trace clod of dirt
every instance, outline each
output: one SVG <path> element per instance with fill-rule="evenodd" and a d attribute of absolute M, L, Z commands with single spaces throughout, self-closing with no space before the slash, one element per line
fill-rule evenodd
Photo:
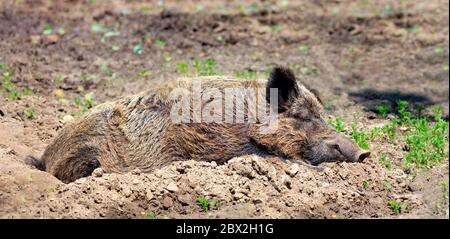
<path fill-rule="evenodd" d="M 92 175 L 95 177 L 102 177 L 103 175 L 103 170 L 100 168 L 98 168 L 96 169 L 92 172 Z"/>

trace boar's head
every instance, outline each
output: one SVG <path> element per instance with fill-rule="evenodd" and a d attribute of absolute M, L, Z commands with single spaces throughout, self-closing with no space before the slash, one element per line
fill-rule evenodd
<path fill-rule="evenodd" d="M 289 69 L 277 67 L 272 72 L 267 84 L 267 90 L 274 88 L 278 88 L 278 129 L 271 139 L 262 140 L 257 143 L 269 145 L 271 150 L 291 157 L 295 159 L 300 159 L 308 162 L 314 165 L 324 162 L 338 161 L 357 162 L 361 162 L 370 155 L 370 152 L 361 150 L 356 143 L 334 129 L 324 119 L 324 114 L 322 103 L 319 97 L 297 81 L 294 74 Z"/>

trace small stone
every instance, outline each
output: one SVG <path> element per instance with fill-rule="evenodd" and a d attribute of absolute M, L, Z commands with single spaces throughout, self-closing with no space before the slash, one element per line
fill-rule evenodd
<path fill-rule="evenodd" d="M 142 173 L 140 169 L 139 168 L 137 168 L 135 169 L 131 172 L 133 175 L 140 175 Z"/>
<path fill-rule="evenodd" d="M 127 198 L 131 196 L 132 192 L 129 188 L 125 188 L 122 190 L 122 194 L 126 197 L 127 197 Z"/>
<path fill-rule="evenodd" d="M 173 206 L 173 202 L 172 198 L 168 197 L 165 197 L 163 200 L 163 205 L 164 209 L 168 209 L 172 207 Z"/>
<path fill-rule="evenodd" d="M 346 173 L 348 172 L 346 172 L 343 170 L 339 172 L 340 177 L 343 179 L 347 179 L 348 174 Z"/>
<path fill-rule="evenodd" d="M 272 166 L 270 166 L 267 174 L 267 178 L 270 180 L 274 180 L 276 177 L 277 172 L 275 168 Z"/>
<path fill-rule="evenodd" d="M 190 195 L 188 194 L 182 194 L 184 195 L 179 195 L 177 198 L 178 200 L 181 204 L 186 206 L 187 205 L 191 204 L 193 200 L 192 199 Z"/>
<path fill-rule="evenodd" d="M 288 174 L 292 177 L 293 177 L 298 173 L 299 169 L 299 165 L 297 163 L 293 163 L 295 164 L 292 164 L 289 170 Z"/>
<path fill-rule="evenodd" d="M 200 162 L 200 165 L 204 167 L 209 167 L 212 165 L 208 162 Z"/>
<path fill-rule="evenodd" d="M 94 201 L 94 203 L 99 204 L 101 204 L 103 202 L 102 198 L 95 198 Z"/>
<path fill-rule="evenodd" d="M 177 192 L 179 190 L 177 186 L 174 182 L 172 182 L 165 188 L 170 192 Z"/>
<path fill-rule="evenodd" d="M 33 44 L 38 44 L 41 40 L 42 39 L 41 36 L 37 35 L 33 35 L 31 36 L 30 37 L 30 42 Z"/>
<path fill-rule="evenodd" d="M 264 201 L 260 198 L 254 198 L 253 201 L 254 204 L 259 204 L 263 202 Z"/>
<path fill-rule="evenodd" d="M 294 205 L 294 201 L 292 200 L 286 200 L 285 203 L 286 206 L 289 207 L 293 207 Z"/>
<path fill-rule="evenodd" d="M 233 196 L 235 200 L 239 200 L 243 198 L 244 196 L 244 194 L 240 193 L 235 193 L 237 194 L 233 194 L 235 195 Z"/>
<path fill-rule="evenodd" d="M 58 42 L 60 38 L 59 36 L 55 34 L 50 34 L 52 35 L 47 35 L 46 38 L 49 42 L 54 43 Z"/>
<path fill-rule="evenodd" d="M 146 198 L 149 202 L 150 201 L 154 198 L 154 196 L 151 190 L 148 190 L 146 194 Z"/>
<path fill-rule="evenodd" d="M 70 115 L 65 115 L 61 120 L 60 122 L 63 124 L 66 124 L 74 119 L 74 117 Z"/>
<path fill-rule="evenodd" d="M 65 96 L 65 94 L 63 90 L 59 89 L 54 89 L 53 91 L 54 95 L 55 95 L 60 98 L 64 98 Z"/>
<path fill-rule="evenodd" d="M 102 177 L 104 172 L 103 172 L 102 168 L 97 168 L 93 171 L 92 175 L 96 177 Z"/>
<path fill-rule="evenodd" d="M 133 185 L 138 185 L 140 182 L 140 180 L 136 178 L 136 180 L 135 178 L 132 182 Z"/>
<path fill-rule="evenodd" d="M 290 176 L 284 175 L 281 178 L 281 180 L 282 184 L 286 186 L 289 189 L 293 188 L 292 187 L 292 182 L 290 178 L 288 177 Z"/>

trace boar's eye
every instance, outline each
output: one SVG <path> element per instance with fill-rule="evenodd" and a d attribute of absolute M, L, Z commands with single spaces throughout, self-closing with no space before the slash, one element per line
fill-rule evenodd
<path fill-rule="evenodd" d="M 331 147 L 336 150 L 340 153 L 341 153 L 341 150 L 339 145 L 337 144 L 333 144 Z"/>

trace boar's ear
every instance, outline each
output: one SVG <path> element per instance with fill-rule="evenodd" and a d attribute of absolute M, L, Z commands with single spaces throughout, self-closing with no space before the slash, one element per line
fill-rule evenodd
<path fill-rule="evenodd" d="M 313 88 L 309 90 L 311 91 L 309 92 L 313 93 L 319 102 L 319 103 L 323 105 L 322 95 L 321 94 L 317 89 Z"/>
<path fill-rule="evenodd" d="M 282 112 L 286 111 L 289 107 L 289 100 L 298 96 L 299 94 L 299 90 L 296 81 L 295 75 L 290 69 L 281 67 L 277 67 L 272 70 L 269 78 L 266 89 L 266 97 L 269 103 L 270 99 L 270 88 L 278 88 L 278 112 Z"/>

